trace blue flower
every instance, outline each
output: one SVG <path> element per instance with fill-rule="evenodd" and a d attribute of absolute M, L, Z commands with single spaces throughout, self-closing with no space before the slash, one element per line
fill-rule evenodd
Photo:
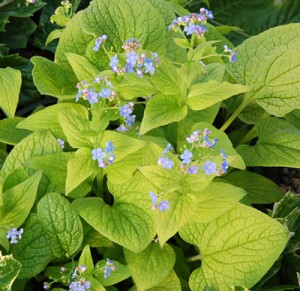
<path fill-rule="evenodd" d="M 60 145 L 63 150 L 64 146 L 64 141 L 58 138 L 57 141 L 59 145 Z"/>
<path fill-rule="evenodd" d="M 216 173 L 217 169 L 217 167 L 216 163 L 209 161 L 208 161 L 203 165 L 203 169 L 207 175 L 213 174 Z"/>
<path fill-rule="evenodd" d="M 119 110 L 120 110 L 120 116 L 123 116 L 124 118 L 128 118 L 133 111 L 131 107 L 127 104 L 123 105 L 125 106 L 121 106 Z"/>
<path fill-rule="evenodd" d="M 92 89 L 88 91 L 88 93 L 87 97 L 86 97 L 90 104 L 94 104 L 98 102 L 98 93 L 94 92 Z"/>
<path fill-rule="evenodd" d="M 112 153 L 115 149 L 115 148 L 112 142 L 111 141 L 107 141 L 109 142 L 106 142 L 106 146 L 105 151 L 111 154 L 112 154 Z"/>
<path fill-rule="evenodd" d="M 156 204 L 158 200 L 158 196 L 153 192 L 148 193 L 150 194 L 152 203 L 153 205 L 157 205 Z"/>
<path fill-rule="evenodd" d="M 223 149 L 220 149 L 221 155 L 223 158 L 227 159 L 228 157 L 228 156 L 224 151 Z"/>
<path fill-rule="evenodd" d="M 93 48 L 94 51 L 98 51 L 100 47 L 101 44 L 106 41 L 107 37 L 106 35 L 103 35 L 99 37 L 95 40 L 95 46 Z"/>
<path fill-rule="evenodd" d="M 223 174 L 225 174 L 226 173 L 229 166 L 228 162 L 225 160 L 224 160 L 221 165 L 221 169 Z"/>
<path fill-rule="evenodd" d="M 110 63 L 109 64 L 109 65 L 111 68 L 113 72 L 117 72 L 118 68 L 117 67 L 118 62 L 119 64 L 119 60 L 117 56 L 118 55 L 114 55 L 111 59 Z"/>
<path fill-rule="evenodd" d="M 106 154 L 107 153 L 103 152 L 102 148 L 96 148 L 98 149 L 93 149 L 92 152 L 92 159 L 94 160 L 98 160 L 99 163 L 103 161 L 103 160 L 106 156 Z"/>
<path fill-rule="evenodd" d="M 189 150 L 185 150 L 183 154 L 180 155 L 181 160 L 182 158 L 182 163 L 184 164 L 188 164 L 190 163 L 193 156 L 193 155 Z"/>
<path fill-rule="evenodd" d="M 199 140 L 199 135 L 201 131 L 202 130 L 197 130 L 193 132 L 190 136 L 186 138 L 187 142 L 191 144 L 194 143 L 198 142 Z"/>
<path fill-rule="evenodd" d="M 165 156 L 166 155 L 168 151 L 170 151 L 174 150 L 174 149 L 170 143 L 168 144 L 167 145 L 165 149 L 164 149 L 162 153 L 163 155 L 164 158 Z"/>
<path fill-rule="evenodd" d="M 134 51 L 126 53 L 126 64 L 131 65 L 132 67 L 136 65 L 136 64 L 139 59 L 139 55 L 135 52 Z"/>
<path fill-rule="evenodd" d="M 121 132 L 125 132 L 128 131 L 128 130 L 124 124 L 120 125 L 117 129 L 117 131 Z"/>
<path fill-rule="evenodd" d="M 90 281 L 85 281 L 85 280 L 81 278 L 80 280 L 73 282 L 72 281 L 70 285 L 69 286 L 69 290 L 72 291 L 82 291 L 89 290 L 91 286 L 90 283 Z"/>
<path fill-rule="evenodd" d="M 116 269 L 115 268 L 113 261 L 111 261 L 111 260 L 107 258 L 107 262 L 105 266 L 104 273 L 104 277 L 105 279 L 109 276 L 111 275 L 111 271 Z"/>
<path fill-rule="evenodd" d="M 155 69 L 152 59 L 150 63 L 150 61 L 144 62 L 145 72 L 146 73 L 150 73 L 148 74 L 153 75 L 155 73 Z"/>
<path fill-rule="evenodd" d="M 19 242 L 20 239 L 21 241 L 21 236 L 23 232 L 23 228 L 21 228 L 18 232 L 17 228 L 14 228 L 10 230 L 7 233 L 6 237 L 7 239 L 11 239 L 10 242 L 11 244 L 15 244 Z"/>
<path fill-rule="evenodd" d="M 218 140 L 218 138 L 216 138 L 213 140 L 211 142 L 206 134 L 204 137 L 204 143 L 205 143 L 207 147 L 211 148 L 215 146 L 215 145 Z"/>
<path fill-rule="evenodd" d="M 111 89 L 106 88 L 102 88 L 101 93 L 100 91 L 99 96 L 101 96 L 103 98 L 108 98 L 110 97 L 112 93 Z"/>
<path fill-rule="evenodd" d="M 236 52 L 233 51 L 229 56 L 229 59 L 231 63 L 233 63 L 237 60 L 237 56 Z"/>
<path fill-rule="evenodd" d="M 167 158 L 159 158 L 158 160 L 158 164 L 162 165 L 162 167 L 168 169 L 172 169 L 173 165 L 174 165 L 173 161 Z"/>
<path fill-rule="evenodd" d="M 163 212 L 168 209 L 170 208 L 170 201 L 164 200 L 163 200 L 157 205 L 160 211 Z"/>
<path fill-rule="evenodd" d="M 136 116 L 137 115 L 130 115 L 126 118 L 125 123 L 126 125 L 130 127 L 132 127 L 133 123 L 135 122 Z"/>
<path fill-rule="evenodd" d="M 195 32 L 196 26 L 196 25 L 192 23 L 189 23 L 188 26 L 185 26 L 184 31 L 185 33 L 186 31 L 186 35 L 190 35 L 193 34 L 194 30 Z"/>
<path fill-rule="evenodd" d="M 197 174 L 198 172 L 198 166 L 190 166 L 187 171 L 187 173 L 192 174 Z"/>

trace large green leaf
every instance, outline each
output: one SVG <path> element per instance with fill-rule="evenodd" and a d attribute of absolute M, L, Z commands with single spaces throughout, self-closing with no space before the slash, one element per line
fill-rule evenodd
<path fill-rule="evenodd" d="M 65 252 L 67 257 L 72 255 L 80 248 L 83 238 L 83 228 L 79 217 L 77 213 L 73 209 L 67 199 L 63 197 L 58 193 L 47 193 L 39 202 L 37 208 L 37 212 L 38 218 L 40 222 L 49 235 L 56 238 L 57 242 Z"/>
<path fill-rule="evenodd" d="M 140 133 L 143 134 L 154 128 L 182 120 L 186 116 L 188 108 L 186 104 L 182 104 L 180 96 L 172 95 L 163 95 L 159 94 L 154 96 L 147 104 L 146 107 L 143 120 L 141 124 Z"/>
<path fill-rule="evenodd" d="M 21 81 L 21 72 L 18 70 L 13 69 L 9 67 L 4 69 L 0 69 L 0 107 L 5 113 L 8 117 L 14 117 L 19 98 L 20 91 L 22 79 Z"/>
<path fill-rule="evenodd" d="M 300 58 L 298 53 L 300 24 L 291 24 L 274 28 L 250 38 L 237 48 L 238 60 L 234 63 L 228 63 L 227 69 L 240 83 L 250 86 L 252 90 L 247 98 L 247 102 L 255 102 L 262 107 L 269 113 L 276 116 L 283 116 L 289 112 L 296 108 L 300 108 Z M 256 70 L 259 66 L 259 71 Z"/>
<path fill-rule="evenodd" d="M 137 254 L 125 249 L 124 251 L 128 267 L 137 286 L 137 290 L 145 290 L 152 287 L 156 286 L 165 279 L 171 272 L 175 263 L 175 254 L 172 248 L 168 245 L 165 245 L 162 249 L 157 243 L 151 243 L 146 249 L 141 252 Z"/>
<path fill-rule="evenodd" d="M 139 172 L 125 183 L 121 184 L 114 184 L 109 182 L 108 186 L 110 191 L 114 197 L 114 203 L 112 207 L 105 203 L 102 199 L 98 198 L 78 199 L 73 202 L 73 205 L 83 219 L 87 221 L 92 227 L 111 240 L 129 249 L 134 252 L 139 252 L 146 248 L 153 238 L 155 234 L 155 230 L 153 214 L 151 207 L 152 206 L 149 192 L 153 189 L 151 185 Z"/>
<path fill-rule="evenodd" d="M 40 223 L 36 215 L 37 214 L 31 214 L 25 225 L 24 229 L 25 229 L 21 239 L 18 243 L 13 246 L 12 251 L 14 258 L 18 260 L 22 264 L 22 268 L 18 277 L 20 279 L 29 278 L 34 276 L 44 270 L 47 265 L 54 257 L 51 244 L 53 243 L 50 236 L 49 236 Z"/>
<path fill-rule="evenodd" d="M 283 194 L 279 186 L 275 183 L 269 179 L 256 173 L 247 171 L 234 171 L 225 176 L 225 179 L 234 185 L 243 189 L 247 192 L 247 196 L 243 200 L 249 203 L 262 204 L 267 204 L 275 202 L 282 198 Z"/>
<path fill-rule="evenodd" d="M 237 148 L 237 150 L 244 160 L 247 166 L 273 166 L 300 167 L 300 130 L 290 124 L 284 120 L 273 117 L 263 119 L 256 124 L 256 127 L 259 138 L 255 146 L 248 146 L 244 145 Z"/>
<path fill-rule="evenodd" d="M 26 119 L 19 117 L 15 117 L 13 118 L 6 118 L 0 121 L 0 141 L 6 144 L 14 145 L 16 144 L 28 135 L 30 134 L 30 132 L 26 130 L 20 129 L 18 128 L 18 124 L 24 120 Z"/>
<path fill-rule="evenodd" d="M 196 269 L 192 274 L 189 281 L 190 286 L 192 290 L 203 290 L 206 286 L 213 289 L 220 290 L 229 290 L 231 286 L 245 286 L 249 288 L 253 286 L 267 272 L 283 250 L 289 238 L 289 231 L 279 223 L 266 215 L 252 208 L 239 204 L 211 222 L 204 224 L 194 222 L 188 223 L 181 229 L 180 234 L 184 240 L 195 245 L 200 249 L 201 259 L 201 268 Z"/>
<path fill-rule="evenodd" d="M 41 178 L 41 172 L 37 172 L 37 173 L 27 179 L 23 182 L 9 189 L 3 193 L 3 207 L 0 208 L 0 213 L 1 227 L 5 227 L 7 230 L 13 228 L 18 228 L 25 220 L 29 214 L 32 207 L 35 201 L 39 183 Z"/>
<path fill-rule="evenodd" d="M 214 80 L 212 80 L 207 83 L 202 83 L 194 85 L 191 87 L 187 97 L 187 103 L 192 110 L 201 110 L 211 106 L 219 102 L 236 95 L 249 91 L 249 87 L 237 84 L 233 84 L 226 82 L 221 83 Z"/>
<path fill-rule="evenodd" d="M 19 273 L 21 268 L 21 263 L 14 259 L 12 255 L 9 255 L 3 256 L 0 251 L 0 285 L 1 291 L 10 291 L 13 283 Z"/>
<path fill-rule="evenodd" d="M 53 96 L 58 98 L 65 99 L 75 99 L 77 92 L 76 88 L 76 84 L 77 80 L 74 75 L 68 73 L 58 65 L 49 60 L 45 58 L 39 57 L 34 57 L 30 59 L 34 65 L 34 68 L 32 73 L 34 82 L 40 93 Z"/>

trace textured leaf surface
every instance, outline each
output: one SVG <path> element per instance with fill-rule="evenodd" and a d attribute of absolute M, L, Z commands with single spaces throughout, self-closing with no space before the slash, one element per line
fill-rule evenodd
<path fill-rule="evenodd" d="M 155 234 L 154 220 L 151 208 L 151 201 L 149 197 L 149 191 L 153 189 L 151 184 L 139 173 L 138 173 L 125 183 L 119 184 L 108 183 L 109 191 L 114 195 L 114 204 L 112 207 L 104 203 L 102 199 L 98 198 L 79 199 L 73 202 L 73 205 L 83 219 L 87 221 L 92 227 L 111 240 L 129 249 L 134 252 L 142 251 L 151 241 Z"/>
<path fill-rule="evenodd" d="M 211 288 L 219 290 L 229 290 L 231 285 L 251 287 L 267 272 L 283 250 L 289 238 L 289 232 L 280 224 L 266 215 L 256 210 L 241 204 L 238 204 L 227 212 L 210 222 L 205 224 L 194 222 L 188 223 L 181 229 L 180 234 L 184 240 L 199 247 L 201 255 L 201 268 L 196 269 L 190 277 L 189 284 L 192 290 L 202 290 L 206 285 Z"/>
<path fill-rule="evenodd" d="M 170 246 L 166 245 L 162 248 L 156 243 L 151 243 L 145 250 L 137 254 L 125 249 L 124 251 L 128 267 L 137 286 L 137 290 L 144 290 L 155 286 L 164 280 L 171 272 L 175 263 L 175 254 L 173 250 Z"/>
<path fill-rule="evenodd" d="M 300 58 L 298 53 L 300 24 L 290 24 L 270 29 L 254 37 L 250 38 L 237 48 L 238 61 L 232 64 L 228 63 L 228 70 L 240 83 L 251 86 L 252 91 L 249 97 L 249 101 L 255 101 L 269 113 L 276 116 L 282 116 L 296 108 L 300 108 Z M 256 71 L 259 66 L 260 70 Z"/>
<path fill-rule="evenodd" d="M 34 57 L 30 59 L 34 65 L 34 68 L 32 73 L 35 86 L 37 87 L 40 93 L 64 99 L 70 99 L 75 98 L 77 93 L 76 87 L 76 77 L 72 76 L 62 69 L 60 66 L 45 58 L 39 57 Z"/>
<path fill-rule="evenodd" d="M 179 96 L 171 95 L 155 95 L 147 104 L 145 111 L 143 120 L 141 124 L 140 133 L 143 134 L 154 128 L 182 120 L 186 116 L 187 112 L 187 106 L 181 103 L 181 99 Z"/>
<path fill-rule="evenodd" d="M 271 117 L 257 122 L 256 127 L 259 138 L 255 146 L 241 146 L 237 148 L 237 150 L 244 160 L 247 166 L 273 166 L 300 167 L 300 130 L 285 121 L 274 117 Z"/>
<path fill-rule="evenodd" d="M 263 204 L 267 204 L 275 202 L 281 199 L 283 195 L 281 190 L 279 186 L 269 179 L 256 173 L 247 171 L 234 171 L 225 176 L 225 179 L 230 182 L 234 185 L 243 189 L 247 192 L 247 196 L 242 200 L 250 203 Z"/>
<path fill-rule="evenodd" d="M 52 242 L 50 238 L 40 223 L 36 215 L 32 214 L 27 221 L 24 229 L 25 229 L 21 240 L 13 247 L 12 252 L 14 258 L 18 260 L 22 264 L 22 268 L 18 277 L 18 278 L 23 279 L 32 277 L 44 270 L 47 265 L 54 257 L 51 247 Z"/>
<path fill-rule="evenodd" d="M 1 225 L 8 229 L 17 228 L 23 223 L 29 214 L 32 207 L 35 201 L 39 183 L 41 178 L 41 172 L 38 172 L 21 183 L 9 189 L 3 193 L 3 207 L 0 208 L 0 215 Z"/>
<path fill-rule="evenodd" d="M 61 151 L 61 148 L 57 141 L 50 132 L 46 131 L 37 132 L 33 133 L 25 138 L 19 143 L 14 147 L 7 157 L 3 166 L 0 172 L 0 181 L 3 182 L 7 176 L 19 167 L 23 165 L 24 162 L 32 157 L 41 155 L 45 155 Z"/>
<path fill-rule="evenodd" d="M 14 117 L 19 97 L 22 79 L 21 81 L 21 72 L 18 70 L 13 69 L 9 67 L 4 69 L 0 69 L 0 107 L 5 113 L 8 117 Z"/>
<path fill-rule="evenodd" d="M 209 186 L 198 194 L 199 196 L 195 208 L 193 217 L 190 219 L 193 221 L 197 221 L 197 223 L 205 223 L 209 222 L 223 214 L 236 205 L 246 194 L 246 193 L 243 189 L 227 184 L 220 182 L 212 182 Z"/>
<path fill-rule="evenodd" d="M 39 202 L 37 208 L 37 213 L 39 221 L 40 221 L 47 233 L 53 237 L 56 237 L 57 241 L 65 252 L 66 252 L 66 256 L 70 256 L 76 252 L 81 245 L 83 238 L 83 230 L 82 225 L 80 219 L 78 215 L 73 209 L 67 199 L 63 197 L 57 193 L 47 193 Z"/>
<path fill-rule="evenodd" d="M 192 110 L 201 110 L 211 106 L 219 102 L 236 95 L 249 91 L 249 87 L 237 84 L 233 84 L 226 82 L 222 82 L 222 83 L 212 80 L 207 83 L 202 83 L 194 85 L 191 87 L 187 97 L 187 103 Z"/>
<path fill-rule="evenodd" d="M 30 134 L 30 132 L 26 130 L 20 129 L 17 128 L 17 125 L 24 119 L 20 117 L 16 117 L 12 118 L 7 118 L 0 121 L 0 141 L 6 144 L 14 145 L 16 144 L 28 135 Z"/>
<path fill-rule="evenodd" d="M 12 255 L 2 256 L 1 251 L 0 253 L 0 287 L 2 291 L 10 291 L 13 283 L 19 273 L 21 268 L 21 263 L 14 259 Z"/>

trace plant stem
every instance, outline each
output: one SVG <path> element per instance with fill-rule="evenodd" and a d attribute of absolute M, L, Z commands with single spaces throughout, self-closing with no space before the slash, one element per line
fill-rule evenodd
<path fill-rule="evenodd" d="M 188 56 L 188 61 L 191 61 L 192 60 L 193 52 L 194 44 L 196 35 L 197 34 L 193 33 L 190 41 L 191 47 L 190 49 L 189 47 Z"/>
<path fill-rule="evenodd" d="M 246 144 L 251 141 L 251 140 L 257 136 L 256 129 L 256 128 L 254 125 L 248 132 L 239 142 L 237 145 L 238 146 L 242 144 Z"/>
<path fill-rule="evenodd" d="M 202 258 L 200 254 L 197 255 L 186 259 L 187 262 L 191 262 L 201 260 Z"/>
<path fill-rule="evenodd" d="M 231 124 L 241 112 L 248 104 L 249 102 L 248 103 L 248 99 L 246 96 L 243 101 L 235 111 L 223 125 L 220 129 L 221 131 L 225 131 Z"/>

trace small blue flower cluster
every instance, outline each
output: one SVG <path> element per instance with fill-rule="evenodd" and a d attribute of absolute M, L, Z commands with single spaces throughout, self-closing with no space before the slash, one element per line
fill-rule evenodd
<path fill-rule="evenodd" d="M 111 261 L 108 257 L 107 260 L 104 270 L 104 279 L 105 279 L 109 276 L 111 275 L 111 271 L 114 271 L 115 270 L 115 266 L 113 262 L 114 261 Z"/>
<path fill-rule="evenodd" d="M 236 52 L 230 49 L 229 49 L 227 45 L 222 46 L 224 47 L 224 53 L 229 53 L 228 57 L 230 62 L 232 62 L 232 63 L 236 61 L 237 59 Z"/>
<path fill-rule="evenodd" d="M 198 37 L 203 37 L 207 29 L 205 25 L 208 19 L 213 19 L 213 15 L 212 12 L 204 8 L 201 8 L 199 12 L 201 13 L 193 13 L 189 15 L 181 17 L 175 18 L 169 26 L 169 30 L 178 31 L 181 25 L 182 26 L 184 27 L 184 32 L 187 36 L 191 35 L 195 32 Z"/>
<path fill-rule="evenodd" d="M 96 38 L 94 47 L 93 48 L 93 49 L 96 53 L 99 49 L 102 43 L 104 43 L 108 37 L 106 36 L 108 35 L 103 34 L 105 35 L 100 36 L 97 38 Z"/>
<path fill-rule="evenodd" d="M 167 159 L 166 155 L 169 151 L 173 151 L 174 149 L 171 144 L 168 144 L 164 150 L 163 149 L 162 158 L 161 156 L 158 160 L 158 164 L 161 165 L 163 166 L 161 167 L 168 169 L 172 169 L 174 164 L 174 162 L 168 158 Z"/>
<path fill-rule="evenodd" d="M 107 99 L 109 101 L 113 101 L 116 95 L 116 93 L 112 90 L 113 86 L 111 82 L 109 81 L 107 76 L 103 76 L 95 78 L 94 83 L 95 84 L 89 84 L 84 81 L 82 81 L 76 85 L 76 86 L 78 90 L 75 101 L 77 102 L 81 98 L 85 99 L 83 100 L 88 100 L 90 104 L 94 104 L 98 102 L 99 101 L 99 97 L 103 99 Z M 95 87 L 99 88 L 98 92 L 95 91 Z"/>
<path fill-rule="evenodd" d="M 132 115 L 134 108 L 134 104 L 133 102 L 129 102 L 129 103 L 124 105 L 119 108 L 121 118 L 123 118 L 123 122 L 117 129 L 117 131 L 124 132 L 128 131 L 128 129 L 132 128 L 133 123 L 135 122 L 136 116 L 137 115 Z"/>
<path fill-rule="evenodd" d="M 158 208 L 161 212 L 165 212 L 163 211 L 170 209 L 170 201 L 166 200 L 161 200 L 160 203 L 156 203 L 158 202 L 158 196 L 153 192 L 151 192 L 149 193 L 151 198 L 152 204 L 152 210 L 154 210 Z"/>
<path fill-rule="evenodd" d="M 153 75 L 155 72 L 155 68 L 159 66 L 160 60 L 157 53 L 151 51 L 151 56 L 149 57 L 144 53 L 139 54 L 135 51 L 140 47 L 140 42 L 133 38 L 126 41 L 123 45 L 124 50 L 127 51 L 126 56 L 126 61 L 125 66 L 119 66 L 120 61 L 117 55 L 114 55 L 111 59 L 109 65 L 114 73 L 121 75 L 125 73 L 131 73 L 135 72 L 139 77 L 143 77 L 144 74 L 148 74 Z"/>
<path fill-rule="evenodd" d="M 59 145 L 60 145 L 63 150 L 64 148 L 64 141 L 58 138 L 57 141 Z"/>
<path fill-rule="evenodd" d="M 21 241 L 21 237 L 23 232 L 23 228 L 21 228 L 18 232 L 17 228 L 14 228 L 10 230 L 7 233 L 6 238 L 9 239 L 11 244 L 15 244 L 19 242 L 20 239 Z"/>
<path fill-rule="evenodd" d="M 106 146 L 104 150 L 104 152 L 102 148 L 93 149 L 92 152 L 92 159 L 98 161 L 98 166 L 101 168 L 106 168 L 107 166 L 108 165 L 113 163 L 115 159 L 115 154 L 114 156 L 113 152 L 115 148 L 113 145 L 114 144 L 110 141 L 106 143 Z"/>
<path fill-rule="evenodd" d="M 125 41 L 125 42 L 122 46 L 122 47 L 124 50 L 129 52 L 130 51 L 135 51 L 139 49 L 140 48 L 140 44 L 139 40 L 135 39 L 136 38 L 132 38 L 130 39 Z"/>
<path fill-rule="evenodd" d="M 201 134 L 201 130 L 197 130 L 193 132 L 190 136 L 186 138 L 186 141 L 194 147 L 197 145 L 203 148 L 213 148 L 216 144 L 218 140 L 218 138 L 216 138 L 212 140 L 210 140 L 208 136 L 212 133 L 211 132 L 209 129 L 205 128 Z"/>

